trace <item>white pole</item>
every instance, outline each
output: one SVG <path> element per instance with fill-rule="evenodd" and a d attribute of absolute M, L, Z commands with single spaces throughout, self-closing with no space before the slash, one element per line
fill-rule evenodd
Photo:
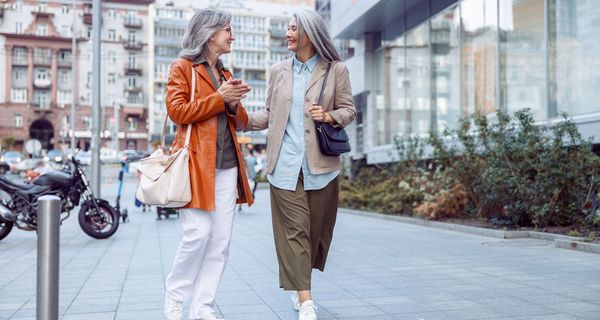
<path fill-rule="evenodd" d="M 76 0 L 72 0 L 73 10 L 72 39 L 72 66 L 71 70 L 72 74 L 71 81 L 72 79 L 72 93 L 71 112 L 69 124 L 70 134 L 70 141 L 71 155 L 73 155 L 76 143 L 75 138 L 76 122 L 77 124 L 76 117 L 77 89 L 76 76 L 76 69 L 77 49 L 76 45 L 77 29 L 77 13 Z"/>
<path fill-rule="evenodd" d="M 100 103 L 101 77 L 101 65 L 100 61 L 101 43 L 101 0 L 93 0 L 93 5 L 92 14 L 93 18 L 92 23 L 93 33 L 92 37 L 93 41 L 92 78 L 92 122 L 91 153 L 92 157 L 91 166 L 91 188 L 96 198 L 101 197 L 100 190 L 101 173 L 99 151 L 100 151 L 100 141 L 101 107 Z"/>

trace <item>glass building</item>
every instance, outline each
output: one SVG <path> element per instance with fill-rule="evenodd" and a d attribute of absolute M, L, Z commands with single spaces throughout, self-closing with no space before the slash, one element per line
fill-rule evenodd
<path fill-rule="evenodd" d="M 498 109 L 510 112 L 529 107 L 539 123 L 552 122 L 564 111 L 571 116 L 585 137 L 594 137 L 595 144 L 600 142 L 600 0 L 400 0 L 354 1 L 330 0 L 331 32 L 336 39 L 351 39 L 353 55 L 345 60 L 350 72 L 358 115 L 356 123 L 348 130 L 353 139 L 353 160 L 365 159 L 368 164 L 394 161 L 393 140 L 395 136 L 426 136 L 430 130 L 452 129 L 456 127 L 460 116 L 476 112 L 493 116 Z"/>

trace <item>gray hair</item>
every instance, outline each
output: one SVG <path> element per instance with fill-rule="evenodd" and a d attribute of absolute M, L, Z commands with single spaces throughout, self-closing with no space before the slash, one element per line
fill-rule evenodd
<path fill-rule="evenodd" d="M 310 10 L 301 10 L 293 13 L 293 17 L 296 19 L 297 27 L 299 34 L 299 45 L 301 45 L 304 39 L 303 32 L 306 32 L 308 37 L 320 58 L 328 62 L 340 61 L 341 60 L 337 51 L 334 46 L 324 19 L 314 11 Z"/>
<path fill-rule="evenodd" d="M 179 54 L 179 57 L 189 60 L 195 63 L 204 58 L 206 53 L 208 50 L 208 41 L 212 35 L 221 29 L 222 27 L 231 22 L 232 15 L 228 12 L 214 9 L 205 9 L 194 14 L 190 21 L 182 41 L 182 49 Z"/>

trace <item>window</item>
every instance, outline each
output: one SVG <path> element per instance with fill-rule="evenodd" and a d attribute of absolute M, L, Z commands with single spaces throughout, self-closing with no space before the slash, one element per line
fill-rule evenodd
<path fill-rule="evenodd" d="M 550 0 L 546 3 L 550 12 L 548 21 L 549 73 L 550 88 L 549 104 L 552 117 L 560 112 L 566 112 L 570 115 L 579 115 L 599 111 L 598 103 L 600 96 L 600 50 L 598 46 L 600 30 L 598 19 L 600 15 L 598 1 L 578 1 Z"/>
<path fill-rule="evenodd" d="M 71 31 L 69 26 L 67 25 L 61 25 L 61 32 L 60 32 L 63 37 L 69 37 L 70 35 L 70 31 Z"/>
<path fill-rule="evenodd" d="M 93 73 L 89 72 L 88 71 L 87 76 L 86 84 L 88 88 L 91 88 L 92 84 L 92 74 Z"/>
<path fill-rule="evenodd" d="M 84 125 L 87 129 L 87 130 L 91 130 L 92 128 L 92 118 L 88 116 L 82 116 L 81 118 Z"/>
<path fill-rule="evenodd" d="M 128 84 L 129 88 L 135 88 L 136 86 L 136 78 L 134 77 L 129 77 L 128 80 Z"/>
<path fill-rule="evenodd" d="M 87 33 L 86 35 L 88 39 L 92 39 L 92 36 L 93 32 L 92 27 L 88 27 L 87 29 Z"/>
<path fill-rule="evenodd" d="M 111 41 L 116 41 L 116 31 L 113 29 L 109 29 L 108 32 L 108 39 Z"/>
<path fill-rule="evenodd" d="M 543 120 L 547 118 L 546 77 L 544 28 L 545 24 L 544 13 L 544 0 L 500 0 L 500 19 L 499 26 L 501 30 L 500 45 L 500 97 L 500 106 L 510 112 L 514 112 L 520 109 L 527 108 L 531 109 L 536 119 Z M 570 61 L 569 64 L 578 63 L 575 61 Z"/>
<path fill-rule="evenodd" d="M 36 33 L 34 33 L 38 36 L 47 36 L 47 25 L 45 24 L 38 24 L 37 26 Z"/>
<path fill-rule="evenodd" d="M 134 55 L 129 55 L 128 60 L 129 65 L 128 63 L 129 68 L 136 68 L 136 56 Z"/>
<path fill-rule="evenodd" d="M 11 91 L 11 101 L 15 103 L 26 103 L 28 99 L 27 93 L 27 89 L 23 88 L 13 88 Z"/>
<path fill-rule="evenodd" d="M 15 25 L 15 33 L 18 34 L 22 34 L 23 32 L 23 22 L 21 21 L 17 21 Z"/>
<path fill-rule="evenodd" d="M 133 131 L 137 130 L 137 118 L 135 117 L 128 117 L 127 122 L 128 120 L 128 129 L 129 131 Z"/>
<path fill-rule="evenodd" d="M 136 32 L 134 31 L 129 31 L 128 36 L 128 43 L 133 44 L 135 44 L 136 38 Z"/>
<path fill-rule="evenodd" d="M 497 4 L 495 0 L 463 0 L 461 4 L 461 13 L 463 26 L 461 34 L 463 44 L 462 51 L 461 79 L 462 93 L 462 109 L 470 113 L 477 112 L 484 115 L 496 112 L 497 108 L 496 101 L 496 65 L 497 57 L 496 53 L 497 21 Z"/>
<path fill-rule="evenodd" d="M 114 51 L 108 51 L 108 61 L 112 63 L 115 63 L 116 61 L 116 56 Z"/>
<path fill-rule="evenodd" d="M 66 86 L 70 85 L 71 81 L 71 72 L 66 70 L 60 70 L 59 73 L 59 83 Z"/>
<path fill-rule="evenodd" d="M 61 12 L 63 13 L 61 14 L 68 14 L 70 13 L 70 9 L 69 5 L 63 5 L 62 8 Z"/>
<path fill-rule="evenodd" d="M 111 19 L 115 19 L 117 15 L 115 9 L 109 9 L 108 12 L 108 17 Z"/>
<path fill-rule="evenodd" d="M 45 3 L 38 3 L 36 7 L 36 12 L 40 12 L 44 13 L 47 12 L 47 4 Z"/>
<path fill-rule="evenodd" d="M 116 81 L 115 74 L 116 73 L 109 73 L 108 76 L 108 84 L 115 84 L 115 79 Z"/>
<path fill-rule="evenodd" d="M 59 107 L 64 108 L 64 107 L 66 104 L 70 104 L 72 100 L 72 96 L 71 91 L 63 91 L 59 90 L 58 92 L 57 90 L 57 103 Z"/>
<path fill-rule="evenodd" d="M 459 38 L 460 30 L 458 5 L 454 5 L 431 18 L 431 52 L 432 56 L 431 71 L 431 81 L 432 127 L 439 131 L 456 128 L 461 112 L 459 105 L 460 82 L 458 81 L 460 68 L 460 49 Z"/>
<path fill-rule="evenodd" d="M 14 124 L 15 128 L 22 128 L 23 126 L 24 121 L 23 120 L 23 116 L 19 114 L 15 114 L 14 117 Z"/>
<path fill-rule="evenodd" d="M 50 107 L 50 96 L 48 91 L 35 91 L 34 94 L 34 102 L 37 106 L 38 108 L 43 109 L 49 109 Z"/>

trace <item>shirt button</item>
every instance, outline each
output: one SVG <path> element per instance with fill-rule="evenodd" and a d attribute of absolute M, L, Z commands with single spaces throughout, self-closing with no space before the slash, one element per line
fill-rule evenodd
<path fill-rule="evenodd" d="M 307 96 L 305 99 L 305 102 L 309 102 L 309 98 Z"/>
<path fill-rule="evenodd" d="M 310 133 L 310 131 L 311 130 L 307 129 L 306 128 L 305 133 Z"/>
<path fill-rule="evenodd" d="M 308 113 L 305 113 L 304 117 L 305 115 L 305 118 L 307 118 L 309 117 Z"/>

